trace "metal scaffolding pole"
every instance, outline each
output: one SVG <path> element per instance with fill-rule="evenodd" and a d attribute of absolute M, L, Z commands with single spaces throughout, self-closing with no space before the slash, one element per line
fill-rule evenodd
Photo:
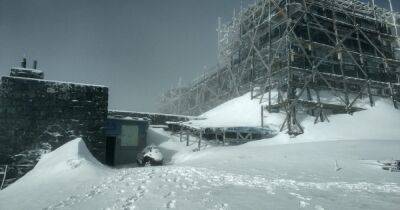
<path fill-rule="evenodd" d="M 327 121 L 327 113 L 351 113 L 359 109 L 355 106 L 366 94 L 372 107 L 376 96 L 392 98 L 395 105 L 400 98 L 400 42 L 397 21 L 400 15 L 394 11 L 391 0 L 388 0 L 390 11 L 378 6 L 374 0 L 367 4 L 354 0 L 261 0 L 235 13 L 231 23 L 224 24 L 220 17 L 218 21 L 218 66 L 202 77 L 194 81 L 191 85 L 167 92 L 162 99 L 162 112 L 173 113 L 179 104 L 179 114 L 197 115 L 239 95 L 250 92 L 252 99 L 260 101 L 267 111 L 284 111 L 287 116 L 281 127 L 292 135 L 302 134 L 303 130 L 297 116 L 300 111 L 318 116 L 316 121 Z M 320 97 L 320 93 L 329 94 L 338 100 L 337 104 L 333 104 Z"/>

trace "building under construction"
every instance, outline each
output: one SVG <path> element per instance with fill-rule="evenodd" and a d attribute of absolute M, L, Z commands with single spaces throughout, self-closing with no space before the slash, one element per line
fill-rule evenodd
<path fill-rule="evenodd" d="M 261 101 L 264 111 L 280 111 L 286 113 L 286 118 L 280 129 L 294 135 L 303 133 L 303 129 L 297 118 L 299 112 L 311 114 L 316 117 L 316 121 L 326 119 L 327 114 L 342 113 L 351 113 L 361 109 L 355 105 L 359 100 L 365 98 L 374 106 L 374 98 L 379 97 L 391 98 L 395 108 L 398 108 L 400 99 L 400 43 L 397 25 L 400 21 L 400 15 L 393 10 L 391 0 L 384 0 L 386 5 L 377 5 L 375 0 L 371 0 L 367 3 L 356 0 L 259 0 L 253 5 L 236 13 L 229 24 L 223 24 L 219 19 L 218 36 L 218 49 L 219 63 L 216 69 L 196 80 L 189 87 L 179 87 L 163 94 L 161 110 L 166 113 L 196 115 L 204 112 L 230 99 L 251 91 L 253 99 Z M 320 96 L 321 92 L 333 96 L 328 99 Z"/>

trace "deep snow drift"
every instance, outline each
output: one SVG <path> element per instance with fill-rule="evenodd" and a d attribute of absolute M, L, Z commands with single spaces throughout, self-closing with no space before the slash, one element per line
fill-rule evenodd
<path fill-rule="evenodd" d="M 23 177 L 0 193 L 0 209 L 41 209 L 48 204 L 48 200 L 59 200 L 64 199 L 66 194 L 79 190 L 81 186 L 94 184 L 99 180 L 92 180 L 107 176 L 111 171 L 100 163 L 91 155 L 82 139 L 76 139 L 66 144 L 52 152 L 44 155 L 42 157 L 33 170 L 29 172 Z"/>
<path fill-rule="evenodd" d="M 160 129 L 150 128 L 148 137 L 150 142 L 159 145 L 169 164 L 162 167 L 128 168 L 113 169 L 100 165 L 89 153 L 81 140 L 76 140 L 43 157 L 33 171 L 0 193 L 0 209 L 165 209 L 169 208 L 184 209 L 397 209 L 400 204 L 400 173 L 391 173 L 380 168 L 376 160 L 400 159 L 400 111 L 393 109 L 391 103 L 380 99 L 375 107 L 351 116 L 347 115 L 330 116 L 330 123 L 314 124 L 313 118 L 307 116 L 301 121 L 307 133 L 296 138 L 291 138 L 283 133 L 273 138 L 232 147 L 210 147 L 198 152 L 193 152 L 195 137 L 191 138 L 194 144 L 188 147 L 176 137 Z M 258 126 L 260 121 L 260 103 L 249 100 L 249 95 L 245 95 L 220 106 L 204 114 L 208 119 L 191 123 L 221 126 Z M 270 114 L 264 119 L 272 126 L 279 126 L 283 119 L 282 114 Z"/>

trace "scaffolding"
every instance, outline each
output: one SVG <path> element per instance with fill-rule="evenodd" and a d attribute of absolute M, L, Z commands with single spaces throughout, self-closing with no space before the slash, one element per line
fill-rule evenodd
<path fill-rule="evenodd" d="M 298 112 L 303 111 L 316 117 L 316 121 L 324 121 L 329 113 L 351 113 L 362 109 L 354 106 L 360 99 L 367 98 L 371 106 L 374 106 L 374 97 L 387 97 L 392 99 L 395 108 L 399 108 L 400 94 L 400 43 L 398 27 L 400 15 L 393 10 L 391 0 L 387 0 L 388 9 L 381 7 L 374 0 L 364 3 L 357 0 L 260 0 L 234 15 L 233 20 L 227 24 L 223 24 L 220 18 L 218 22 L 218 66 L 186 87 L 180 87 L 169 91 L 162 97 L 161 112 L 177 114 L 196 115 L 208 110 L 230 99 L 250 91 L 252 99 L 260 101 L 268 112 L 279 111 L 286 113 L 286 118 L 282 124 L 281 131 L 285 130 L 293 136 L 305 132 L 297 118 Z M 328 92 L 337 102 L 328 101 L 320 96 L 320 92 Z M 277 99 L 272 98 L 272 92 L 278 93 Z"/>

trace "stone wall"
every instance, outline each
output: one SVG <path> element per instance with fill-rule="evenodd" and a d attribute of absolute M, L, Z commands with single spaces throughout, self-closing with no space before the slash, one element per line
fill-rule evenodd
<path fill-rule="evenodd" d="M 39 153 L 44 150 L 54 150 L 66 142 L 77 137 L 82 137 L 93 154 L 99 160 L 104 162 L 105 158 L 105 132 L 104 128 L 107 117 L 108 101 L 108 87 L 61 82 L 19 77 L 5 76 L 1 78 L 0 91 L 0 164 L 25 164 L 18 156 L 23 156 L 32 152 Z"/>

